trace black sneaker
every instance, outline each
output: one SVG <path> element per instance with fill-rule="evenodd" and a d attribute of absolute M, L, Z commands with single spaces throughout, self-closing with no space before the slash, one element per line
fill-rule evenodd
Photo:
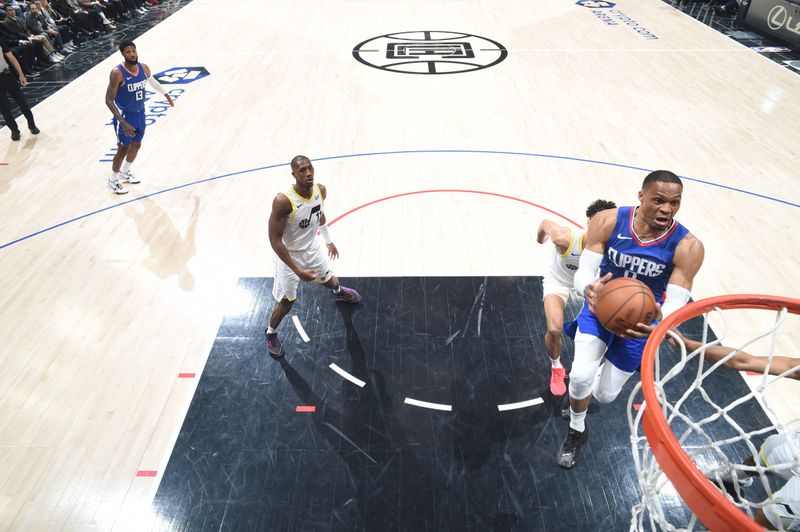
<path fill-rule="evenodd" d="M 40 129 L 34 124 L 35 125 L 29 125 L 29 129 L 32 134 L 35 135 L 39 134 L 40 133 Z"/>
<path fill-rule="evenodd" d="M 266 344 L 267 348 L 270 354 L 275 357 L 279 357 L 282 356 L 282 345 L 278 337 L 277 333 L 268 334 L 265 330 Z"/>
<path fill-rule="evenodd" d="M 587 438 L 587 430 L 580 432 L 570 427 L 566 437 L 557 455 L 557 465 L 565 469 L 570 469 L 576 466 L 580 448 Z"/>
<path fill-rule="evenodd" d="M 12 142 L 13 141 L 19 141 L 21 137 L 20 131 L 18 130 L 12 130 L 11 135 Z"/>

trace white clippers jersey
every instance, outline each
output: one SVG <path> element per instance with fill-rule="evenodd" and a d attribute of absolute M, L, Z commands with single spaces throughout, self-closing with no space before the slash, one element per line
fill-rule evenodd
<path fill-rule="evenodd" d="M 291 187 L 288 192 L 281 192 L 290 200 L 292 207 L 292 212 L 289 216 L 282 238 L 288 250 L 293 251 L 302 251 L 311 249 L 316 243 L 316 238 L 323 210 L 324 202 L 319 187 L 315 184 L 310 198 L 304 198 Z"/>
<path fill-rule="evenodd" d="M 578 268 L 582 249 L 583 238 L 585 231 L 577 232 L 571 230 L 570 242 L 564 254 L 559 253 L 558 249 L 554 245 L 550 267 L 547 276 L 562 285 L 568 287 L 573 287 L 574 275 Z"/>

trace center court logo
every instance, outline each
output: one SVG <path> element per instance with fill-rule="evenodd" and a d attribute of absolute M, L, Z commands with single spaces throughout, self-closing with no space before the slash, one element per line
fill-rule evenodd
<path fill-rule="evenodd" d="M 426 74 L 430 75 L 462 73 L 488 68 L 502 62 L 508 55 L 506 48 L 496 41 L 475 35 L 457 32 L 427 30 L 392 33 L 365 40 L 354 47 L 353 52 L 354 58 L 365 65 L 385 71 L 409 74 Z"/>
<path fill-rule="evenodd" d="M 152 75 L 161 85 L 185 85 L 211 75 L 204 67 L 174 67 Z M 145 111 L 145 122 L 147 127 L 151 126 L 156 123 L 158 119 L 164 117 L 170 109 L 169 102 L 158 93 L 145 89 L 144 93 Z M 166 91 L 173 100 L 177 101 L 187 89 L 175 87 Z M 111 162 L 116 152 L 117 147 L 115 145 L 98 160 L 102 163 Z M 114 123 L 110 119 L 105 125 L 110 126 Z"/>

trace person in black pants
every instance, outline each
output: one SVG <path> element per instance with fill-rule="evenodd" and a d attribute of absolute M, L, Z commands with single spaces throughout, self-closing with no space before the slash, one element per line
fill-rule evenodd
<path fill-rule="evenodd" d="M 37 135 L 40 131 L 35 124 L 33 115 L 19 87 L 27 85 L 27 80 L 16 58 L 3 42 L 0 58 L 0 111 L 11 133 L 12 141 L 20 140 L 20 132 L 15 119 L 11 112 L 10 103 L 8 99 L 9 94 L 16 101 L 20 109 L 27 120 L 28 126 L 32 134 Z"/>

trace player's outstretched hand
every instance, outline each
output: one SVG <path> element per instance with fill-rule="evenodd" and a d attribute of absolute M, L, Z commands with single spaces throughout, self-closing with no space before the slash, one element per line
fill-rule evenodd
<path fill-rule="evenodd" d="M 605 284 L 612 278 L 612 274 L 610 272 L 605 275 L 597 279 L 588 285 L 587 286 L 584 292 L 585 299 L 590 311 L 593 313 L 595 312 L 595 306 L 601 294 Z"/>
<path fill-rule="evenodd" d="M 331 243 L 327 244 L 326 245 L 328 250 L 329 256 L 332 259 L 336 259 L 339 257 L 339 253 L 337 248 L 336 248 L 335 244 Z"/>
<path fill-rule="evenodd" d="M 298 277 L 303 281 L 308 282 L 313 281 L 317 276 L 315 270 L 311 269 L 302 269 L 297 272 Z"/>

